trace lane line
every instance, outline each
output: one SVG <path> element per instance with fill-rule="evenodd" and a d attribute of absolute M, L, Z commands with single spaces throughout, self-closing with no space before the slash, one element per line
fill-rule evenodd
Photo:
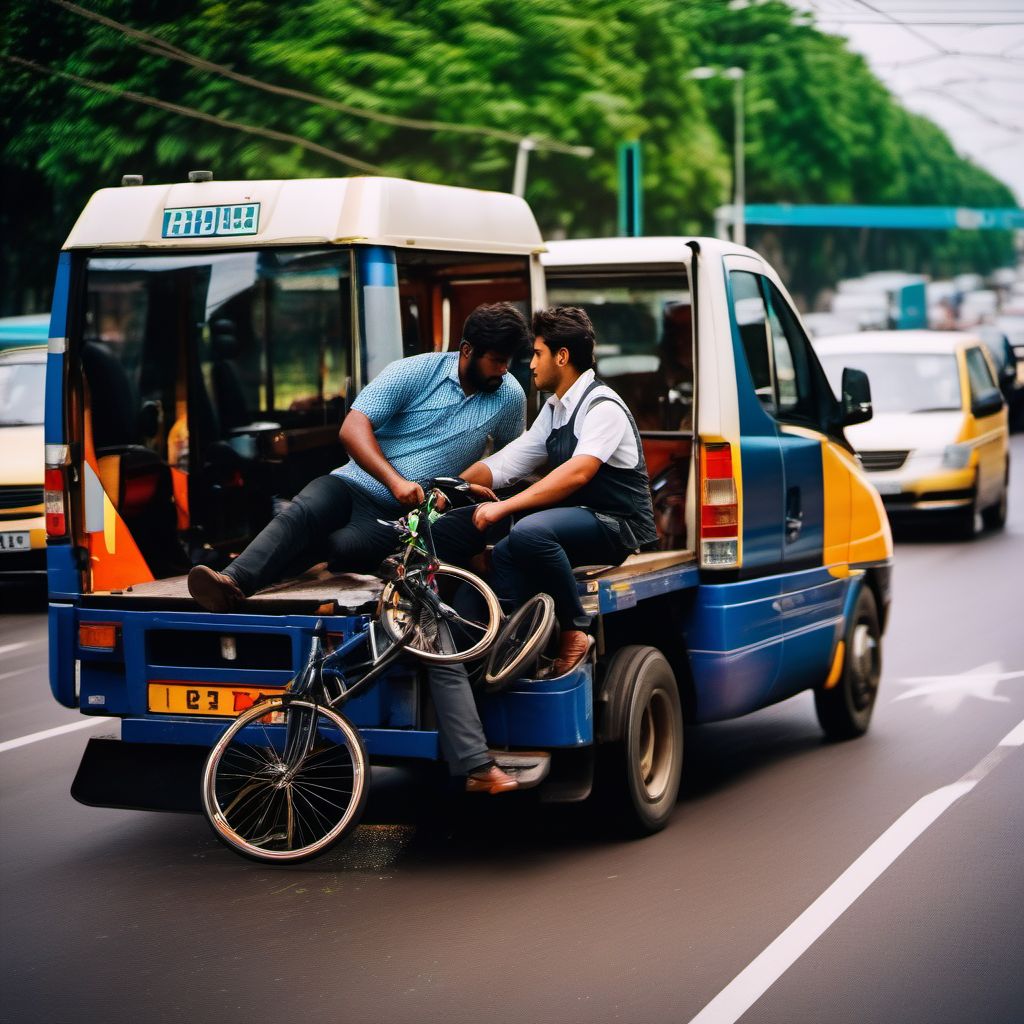
<path fill-rule="evenodd" d="M 112 717 L 96 717 L 45 730 L 0 743 L 0 752 L 3 752 L 70 732 L 94 726 L 98 724 L 114 721 Z"/>
<path fill-rule="evenodd" d="M 4 645 L 0 645 L 0 656 L 32 645 L 37 641 L 23 641 Z"/>
<path fill-rule="evenodd" d="M 920 799 L 898 819 L 819 897 L 691 1020 L 689 1024 L 734 1024 L 915 840 L 950 807 L 968 792 L 1016 747 L 1024 746 L 1024 724 L 1023 720 L 996 747 L 958 781 L 934 791 Z"/>
<path fill-rule="evenodd" d="M 2 673 L 0 673 L 0 681 L 19 675 L 36 671 L 41 666 L 29 666 L 24 668 Z"/>

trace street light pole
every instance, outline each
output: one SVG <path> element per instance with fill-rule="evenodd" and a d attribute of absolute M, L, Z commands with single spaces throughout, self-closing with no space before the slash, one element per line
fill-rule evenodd
<path fill-rule="evenodd" d="M 535 139 L 528 136 L 519 139 L 514 167 L 512 193 L 517 196 L 524 197 L 527 177 L 529 155 L 533 150 L 542 149 L 566 154 L 587 160 L 594 155 L 594 150 L 591 146 L 556 143 L 543 139 Z"/>
<path fill-rule="evenodd" d="M 703 80 L 719 77 L 725 77 L 733 81 L 734 125 L 733 214 L 733 241 L 746 245 L 745 220 L 745 201 L 744 86 L 745 70 L 735 66 L 724 70 L 707 67 L 699 67 L 690 70 L 686 75 L 687 79 Z"/>
<path fill-rule="evenodd" d="M 726 76 L 732 79 L 734 84 L 734 216 L 734 240 L 737 244 L 746 245 L 745 221 L 745 195 L 744 110 L 744 70 L 738 67 L 732 67 L 726 72 Z"/>
<path fill-rule="evenodd" d="M 535 141 L 527 136 L 519 140 L 517 151 L 514 173 L 512 191 L 515 196 L 525 197 L 525 192 L 529 155 L 536 147 Z"/>

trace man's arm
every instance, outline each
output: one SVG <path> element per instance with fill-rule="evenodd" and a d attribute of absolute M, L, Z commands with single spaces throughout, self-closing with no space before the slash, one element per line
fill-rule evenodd
<path fill-rule="evenodd" d="M 404 507 L 413 507 L 425 499 L 420 485 L 401 476 L 385 458 L 375 437 L 370 419 L 362 412 L 352 408 L 347 414 L 341 428 L 340 437 L 351 458 L 364 470 L 387 487 L 394 497 Z"/>
<path fill-rule="evenodd" d="M 594 477 L 602 465 L 602 460 L 590 455 L 580 455 L 573 457 L 524 490 L 505 500 L 478 506 L 474 513 L 473 521 L 477 528 L 482 530 L 512 514 L 556 505 L 580 489 Z"/>

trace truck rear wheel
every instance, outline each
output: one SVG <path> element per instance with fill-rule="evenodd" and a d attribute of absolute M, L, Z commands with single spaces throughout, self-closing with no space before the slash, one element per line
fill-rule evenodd
<path fill-rule="evenodd" d="M 613 725 L 614 739 L 600 748 L 596 792 L 595 796 L 601 812 L 632 834 L 651 834 L 665 827 L 675 806 L 681 779 L 683 755 L 683 733 L 680 697 L 674 673 L 662 654 L 651 646 L 628 646 L 616 652 L 608 668 L 602 689 L 608 701 L 609 714 L 620 717 Z"/>
<path fill-rule="evenodd" d="M 818 687 L 814 693 L 816 711 L 819 723 L 830 740 L 844 740 L 861 736 L 867 731 L 877 695 L 881 670 L 881 635 L 875 598 L 869 587 L 863 583 L 846 630 L 844 662 L 838 682 L 831 688 Z"/>

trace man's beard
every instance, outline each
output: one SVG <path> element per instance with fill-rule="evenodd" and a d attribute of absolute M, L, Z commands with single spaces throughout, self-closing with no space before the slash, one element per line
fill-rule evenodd
<path fill-rule="evenodd" d="M 487 377 L 481 371 L 479 365 L 479 360 L 471 358 L 467 370 L 471 385 L 475 390 L 486 393 L 494 393 L 500 388 L 502 381 L 502 377 Z"/>

